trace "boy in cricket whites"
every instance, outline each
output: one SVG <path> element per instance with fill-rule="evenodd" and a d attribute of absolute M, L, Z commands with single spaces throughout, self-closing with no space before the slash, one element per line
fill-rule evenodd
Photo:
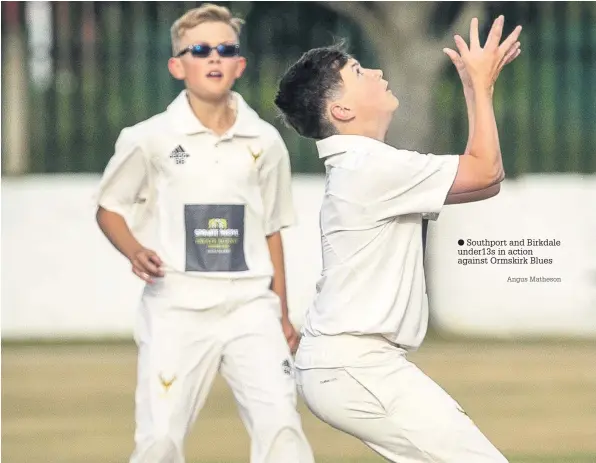
<path fill-rule="evenodd" d="M 114 154 L 106 168 L 99 188 L 97 222 L 108 239 L 131 263 L 133 272 L 146 282 L 138 312 L 135 337 L 138 348 L 135 449 L 130 459 L 131 463 L 184 463 L 184 440 L 204 404 L 217 371 L 221 373 L 233 391 L 241 418 L 251 438 L 250 462 L 255 463 L 310 463 L 314 461 L 297 412 L 292 353 L 299 339 L 289 319 L 286 301 L 283 248 L 280 230 L 292 224 L 294 216 L 291 194 L 289 152 L 276 129 L 261 119 L 231 87 L 245 70 L 246 60 L 240 55 L 239 34 L 243 21 L 233 17 L 227 8 L 207 4 L 186 13 L 171 28 L 173 55 L 167 63 L 172 77 L 185 81 L 185 89 L 164 112 L 121 131 Z"/>
<path fill-rule="evenodd" d="M 423 270 L 422 223 L 425 218 L 436 219 L 443 205 L 483 200 L 497 194 L 504 174 L 492 100 L 494 84 L 502 68 L 519 55 L 519 27 L 501 44 L 504 17 L 499 17 L 494 23 L 484 47 L 480 46 L 477 19 L 471 21 L 469 47 L 461 37 L 456 36 L 457 51 L 444 49 L 458 69 L 465 91 L 469 122 L 469 138 L 464 154 L 438 156 L 394 148 L 383 142 L 398 101 L 379 70 L 363 69 L 358 62 L 339 47 L 311 49 L 287 71 L 280 83 L 276 103 L 288 123 L 302 135 L 316 140 L 319 156 L 325 162 L 326 182 L 320 217 L 323 268 L 314 302 L 308 310 L 296 359 L 296 374 L 299 391 L 314 414 L 330 425 L 358 438 L 389 461 L 403 463 L 495 463 L 507 461 L 477 428 L 456 402 L 405 357 L 418 348 L 426 334 L 428 316 L 427 294 Z"/>

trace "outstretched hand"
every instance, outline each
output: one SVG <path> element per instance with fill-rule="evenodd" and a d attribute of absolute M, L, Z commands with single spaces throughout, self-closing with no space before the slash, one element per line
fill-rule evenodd
<path fill-rule="evenodd" d="M 517 26 L 511 34 L 499 45 L 502 35 L 504 20 L 504 16 L 499 16 L 494 22 L 484 47 L 480 47 L 478 28 L 478 18 L 473 18 L 470 25 L 470 44 L 469 48 L 462 36 L 455 35 L 455 42 L 459 52 L 449 48 L 443 48 L 444 52 L 454 64 L 465 88 L 472 88 L 476 85 L 492 90 L 497 79 L 503 67 L 517 58 L 521 52 L 520 44 L 517 40 L 522 30 L 522 26 Z"/>

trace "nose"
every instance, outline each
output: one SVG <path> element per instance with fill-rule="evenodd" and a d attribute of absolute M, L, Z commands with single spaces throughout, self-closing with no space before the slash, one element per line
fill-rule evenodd
<path fill-rule="evenodd" d="M 219 63 L 221 58 L 217 50 L 216 49 L 212 49 L 208 58 L 208 62 L 211 63 Z"/>
<path fill-rule="evenodd" d="M 379 69 L 377 70 L 374 71 L 374 72 L 376 76 L 379 80 L 382 79 L 383 75 L 383 71 Z"/>

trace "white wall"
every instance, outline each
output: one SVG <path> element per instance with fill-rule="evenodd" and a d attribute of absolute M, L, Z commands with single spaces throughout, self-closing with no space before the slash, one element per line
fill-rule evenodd
<path fill-rule="evenodd" d="M 480 203 L 447 207 L 429 231 L 428 279 L 432 310 L 440 327 L 460 334 L 506 336 L 543 334 L 596 336 L 596 177 L 563 176 L 541 177 L 506 182 L 499 197 Z M 44 337 L 130 336 L 141 285 L 129 271 L 128 262 L 113 250 L 96 226 L 91 198 L 99 178 L 94 175 L 64 175 L 2 179 L 2 338 Z M 293 319 L 298 325 L 312 297 L 320 269 L 318 210 L 323 190 L 322 177 L 295 176 L 293 188 L 299 224 L 285 233 L 289 299 Z M 562 277 L 563 281 L 557 284 L 505 284 L 506 277 L 532 273 L 528 270 L 506 266 L 457 266 L 457 239 L 519 239 L 530 236 L 559 238 L 563 246 L 544 253 L 557 260 L 549 269 L 533 273 Z"/>
<path fill-rule="evenodd" d="M 450 206 L 442 214 L 437 224 L 430 229 L 427 265 L 429 270 L 427 274 L 430 300 L 438 326 L 450 331 L 480 336 L 487 335 L 504 338 L 525 335 L 561 335 L 596 336 L 596 176 L 566 176 L 552 175 L 527 177 L 514 182 L 506 182 L 498 196 L 482 202 Z M 553 258 L 553 265 L 457 265 L 458 251 L 469 247 L 456 244 L 459 239 L 488 240 L 519 240 L 528 238 L 560 240 L 560 247 L 524 247 L 540 258 Z M 527 278 L 531 276 L 561 278 L 561 283 L 521 283 L 507 282 L 508 277 Z"/>

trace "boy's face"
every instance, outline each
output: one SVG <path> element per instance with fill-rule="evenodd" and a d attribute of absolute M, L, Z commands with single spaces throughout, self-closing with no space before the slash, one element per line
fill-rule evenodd
<path fill-rule="evenodd" d="M 332 102 L 330 110 L 335 118 L 346 121 L 354 120 L 355 122 L 367 125 L 376 120 L 382 120 L 392 115 L 399 105 L 399 101 L 388 88 L 388 82 L 382 79 L 383 74 L 381 70 L 363 69 L 355 59 L 350 59 L 340 72 L 343 82 L 343 90 L 341 98 Z"/>
<path fill-rule="evenodd" d="M 188 90 L 200 98 L 209 101 L 218 101 L 227 96 L 234 83 L 242 74 L 246 66 L 246 59 L 240 56 L 221 57 L 216 49 L 212 49 L 208 57 L 195 57 L 189 52 L 179 57 L 170 58 L 168 64 L 170 72 L 176 79 L 184 80 Z M 216 47 L 221 44 L 228 45 L 238 44 L 238 38 L 231 26 L 221 22 L 206 22 L 185 31 L 180 39 L 178 52 L 192 45 L 208 45 L 212 47 Z"/>

